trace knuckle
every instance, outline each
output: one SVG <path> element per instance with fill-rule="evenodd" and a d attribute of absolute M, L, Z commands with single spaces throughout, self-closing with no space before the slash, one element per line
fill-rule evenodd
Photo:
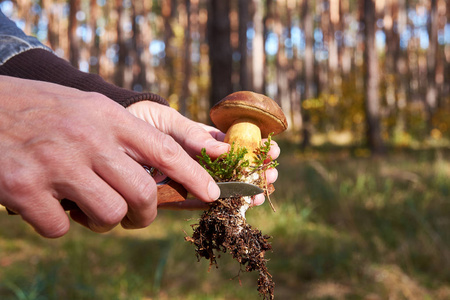
<path fill-rule="evenodd" d="M 195 124 L 189 123 L 190 124 L 186 127 L 186 131 L 185 138 L 188 139 L 190 138 L 188 137 L 204 135 L 208 135 L 210 134 L 206 133 L 204 129 L 200 127 Z"/>
<path fill-rule="evenodd" d="M 133 221 L 128 221 L 124 227 L 128 229 L 135 229 L 144 228 L 150 225 L 155 219 L 157 215 L 157 210 L 155 209 L 156 210 L 152 210 L 152 212 L 148 213 L 146 217 L 145 218 L 133 219 Z"/>
<path fill-rule="evenodd" d="M 197 181 L 207 184 L 209 181 L 210 176 L 208 174 L 204 169 L 195 163 L 196 164 L 189 164 L 189 167 L 186 167 L 185 170 L 186 177 L 191 179 Z"/>
<path fill-rule="evenodd" d="M 165 135 L 161 135 L 157 144 L 162 146 L 161 149 L 161 154 L 163 158 L 160 163 L 162 167 L 168 168 L 172 168 L 174 164 L 176 164 L 180 163 L 180 160 L 183 154 L 183 150 L 182 150 L 181 146 L 178 145 L 171 136 L 167 135 L 163 134 Z"/>
<path fill-rule="evenodd" d="M 98 222 L 100 226 L 101 227 L 105 227 L 109 228 L 113 227 L 121 222 L 121 221 L 125 216 L 127 212 L 127 209 L 125 205 L 117 205 L 117 206 L 113 208 L 109 211 L 105 213 L 100 215 L 99 218 Z"/>
<path fill-rule="evenodd" d="M 155 182 L 151 180 L 146 180 L 142 184 L 140 190 L 135 197 L 129 204 L 131 208 L 130 209 L 126 218 L 125 217 L 125 222 L 121 222 L 128 228 L 142 228 L 146 227 L 153 222 L 156 217 L 157 213 L 156 205 L 157 201 L 157 187 Z"/>
<path fill-rule="evenodd" d="M 157 210 L 156 208 L 154 209 L 146 210 L 144 216 L 142 215 L 136 218 L 136 214 L 130 212 L 122 221 L 122 227 L 126 228 L 127 229 L 133 229 L 144 228 L 150 225 L 155 219 L 157 215 Z"/>
<path fill-rule="evenodd" d="M 127 207 L 125 201 L 116 201 L 112 200 L 107 203 L 112 203 L 109 205 L 105 205 L 99 210 L 97 209 L 85 210 L 85 213 L 89 216 L 87 221 L 87 225 L 92 231 L 99 232 L 105 232 L 111 229 L 121 222 L 127 212 Z M 98 203 L 102 200 L 98 199 Z"/>
<path fill-rule="evenodd" d="M 128 200 L 128 204 L 129 208 L 127 214 L 123 219 L 121 223 L 123 228 L 129 229 L 133 229 L 142 228 L 146 227 L 153 222 L 156 217 L 157 213 L 157 186 L 154 180 L 149 180 L 147 176 L 143 177 L 141 182 L 138 182 L 136 192 L 133 198 Z"/>
<path fill-rule="evenodd" d="M 32 194 L 36 188 L 39 185 L 37 176 L 29 169 L 25 167 L 19 167 L 7 172 L 3 173 L 1 179 L 2 190 L 11 196 L 22 197 L 25 195 Z"/>
<path fill-rule="evenodd" d="M 195 182 L 199 182 L 199 181 L 205 184 L 205 185 L 210 181 L 211 177 L 205 169 L 197 162 L 189 157 L 189 160 L 186 160 L 183 167 L 184 173 L 186 178 L 193 180 Z"/>
<path fill-rule="evenodd" d="M 149 180 L 147 179 L 142 182 L 138 184 L 139 190 L 136 194 L 135 199 L 133 199 L 133 203 L 132 204 L 135 209 L 144 209 L 150 206 L 155 202 L 157 195 L 157 188 L 156 184 L 153 180 Z"/>

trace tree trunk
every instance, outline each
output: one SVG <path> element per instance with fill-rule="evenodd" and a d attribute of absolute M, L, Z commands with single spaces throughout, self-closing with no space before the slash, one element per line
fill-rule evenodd
<path fill-rule="evenodd" d="M 118 17 L 116 26 L 117 30 L 117 39 L 116 43 L 118 46 L 118 61 L 115 70 L 114 83 L 120 87 L 124 87 L 125 81 L 125 75 L 126 53 L 127 55 L 126 45 L 124 39 L 124 34 L 122 29 L 123 15 L 123 8 L 121 0 L 116 0 L 116 8 Z"/>
<path fill-rule="evenodd" d="M 247 0 L 239 0 L 238 5 L 239 3 L 239 42 L 240 64 L 240 77 L 239 75 L 240 89 L 243 90 L 250 90 L 249 81 L 248 71 L 247 56 L 247 26 L 249 15 L 249 5 Z"/>
<path fill-rule="evenodd" d="M 92 31 L 92 36 L 93 34 L 92 40 L 90 46 L 90 66 L 89 73 L 100 74 L 100 37 L 97 33 L 97 21 L 99 18 L 99 8 L 96 0 L 90 0 L 90 20 L 89 25 Z"/>
<path fill-rule="evenodd" d="M 366 133 L 368 144 L 373 154 L 376 155 L 382 154 L 385 150 L 381 136 L 380 115 L 380 106 L 378 86 L 379 84 L 379 79 L 378 60 L 375 39 L 375 26 L 376 20 L 374 0 L 364 0 L 365 45 L 365 49 L 364 53 L 366 66 L 365 81 L 365 97 L 366 127 Z"/>
<path fill-rule="evenodd" d="M 450 96 L 450 43 L 448 43 L 444 45 L 444 51 L 442 61 L 443 59 L 443 65 L 442 67 L 443 71 L 442 82 L 442 95 L 447 95 L 445 105 L 443 102 L 442 106 L 445 106 L 450 107 L 450 100 L 448 96 L 449 94 Z M 450 5 L 449 1 L 445 1 L 446 20 L 450 20 Z"/>
<path fill-rule="evenodd" d="M 230 9 L 230 5 L 229 1 L 215 0 L 210 0 L 208 8 L 208 30 L 209 52 L 211 75 L 210 105 L 213 105 L 232 92 L 232 50 L 230 40 L 230 22 L 229 17 Z"/>
<path fill-rule="evenodd" d="M 143 60 L 144 47 L 142 34 L 141 25 L 137 23 L 139 16 L 145 15 L 142 5 L 144 4 L 138 1 L 136 2 L 131 2 L 132 18 L 132 26 L 133 30 L 132 43 L 132 52 L 134 55 L 134 63 L 133 70 L 132 89 L 140 92 L 148 90 L 147 82 L 146 77 L 146 68 L 145 64 Z"/>
<path fill-rule="evenodd" d="M 276 33 L 278 37 L 278 50 L 276 56 L 276 72 L 277 92 L 277 96 L 275 99 L 279 104 L 285 113 L 288 124 L 292 124 L 291 115 L 289 112 L 291 111 L 291 105 L 289 89 L 288 74 L 288 66 L 289 68 L 288 59 L 286 56 L 286 49 L 284 45 L 283 34 L 283 28 L 286 28 L 282 21 L 280 17 L 281 15 L 285 15 L 281 10 L 280 3 L 274 3 L 275 7 L 274 22 L 274 33 Z"/>
<path fill-rule="evenodd" d="M 406 116 L 405 107 L 407 106 L 408 94 L 408 86 L 409 82 L 408 75 L 410 73 L 407 61 L 407 54 L 401 55 L 400 43 L 399 41 L 400 37 L 405 31 L 407 27 L 407 13 L 405 0 L 398 0 L 392 8 L 396 11 L 397 19 L 397 34 L 398 44 L 395 49 L 396 53 L 393 55 L 394 71 L 396 75 L 397 87 L 396 98 L 397 96 L 396 107 L 397 112 L 395 120 L 394 137 L 396 136 L 401 137 L 406 130 Z"/>
<path fill-rule="evenodd" d="M 57 6 L 53 5 L 52 1 L 48 0 L 42 0 L 42 9 L 48 11 L 47 15 L 48 17 L 48 41 L 50 45 L 50 48 L 55 49 L 59 48 L 59 35 L 58 37 L 59 19 L 58 15 Z"/>
<path fill-rule="evenodd" d="M 172 39 L 174 35 L 172 25 L 173 21 L 176 11 L 176 4 L 174 0 L 163 0 L 161 4 L 161 13 L 163 18 L 164 26 L 164 34 L 165 54 L 164 64 L 167 74 L 175 74 L 174 60 L 175 52 L 174 48 L 172 44 Z M 175 91 L 172 79 L 168 84 L 167 91 L 168 96 L 173 95 Z"/>
<path fill-rule="evenodd" d="M 427 52 L 427 87 L 426 96 L 427 118 L 428 132 L 430 132 L 433 127 L 432 120 L 437 107 L 438 91 L 437 93 L 436 74 L 437 69 L 436 66 L 436 62 L 438 55 L 438 19 L 437 4 L 437 0 L 431 0 L 430 7 L 428 22 L 428 26 L 429 46 Z"/>
<path fill-rule="evenodd" d="M 263 2 L 255 0 L 253 2 L 254 11 L 253 18 L 253 23 L 254 35 L 252 49 L 252 88 L 254 92 L 260 93 L 264 93 L 265 77 L 265 63 L 264 40 L 264 33 Z"/>
<path fill-rule="evenodd" d="M 304 91 L 304 95 L 302 97 L 302 102 L 315 96 L 314 77 L 314 62 L 315 62 L 313 46 L 314 46 L 314 40 L 313 36 L 314 32 L 313 16 L 309 4 L 309 0 L 304 0 L 302 7 L 302 13 L 303 25 L 305 37 L 305 59 L 303 75 L 305 87 Z M 303 122 L 302 132 L 303 138 L 301 146 L 303 149 L 307 147 L 311 144 L 312 127 L 310 119 L 309 112 L 302 107 L 302 124 Z"/>
<path fill-rule="evenodd" d="M 340 0 L 330 0 L 330 18 L 328 36 L 327 36 L 329 48 L 329 56 L 328 60 L 329 64 L 329 68 L 333 77 L 336 74 L 339 66 L 338 56 L 338 47 L 337 42 L 335 37 L 335 33 L 339 24 L 340 20 Z"/>
<path fill-rule="evenodd" d="M 77 27 L 77 22 L 76 15 L 80 7 L 80 0 L 69 0 L 69 9 L 70 9 L 69 13 L 68 28 L 69 50 L 69 60 L 72 65 L 78 68 L 79 58 L 80 57 L 79 50 L 79 41 L 76 33 Z"/>
<path fill-rule="evenodd" d="M 287 111 L 290 121 L 288 129 L 292 132 L 299 132 L 301 127 L 301 123 L 300 96 L 297 88 L 297 84 L 299 72 L 299 60 L 297 54 L 297 52 L 294 48 L 294 43 L 291 43 L 287 48 L 288 67 L 287 74 L 288 87 L 289 111 Z M 294 24 L 293 25 L 292 14 L 296 12 L 296 3 L 292 1 L 286 1 L 286 24 L 287 28 L 293 28 Z M 292 41 L 292 31 L 288 30 L 287 34 L 287 38 Z"/>
<path fill-rule="evenodd" d="M 184 60 L 184 75 L 180 100 L 179 111 L 182 115 L 187 115 L 187 103 L 189 96 L 189 84 L 191 76 L 191 23 L 190 19 L 191 13 L 190 14 L 191 0 L 185 0 L 186 18 L 185 30 L 184 35 L 184 57 L 183 62 Z"/>

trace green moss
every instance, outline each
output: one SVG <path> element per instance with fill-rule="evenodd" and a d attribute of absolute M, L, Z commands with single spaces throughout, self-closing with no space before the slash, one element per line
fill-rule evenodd
<path fill-rule="evenodd" d="M 258 178 L 264 178 L 263 173 L 270 168 L 275 168 L 279 164 L 268 155 L 271 147 L 271 138 L 272 134 L 270 134 L 266 142 L 261 145 L 254 153 L 256 158 L 251 165 L 244 155 L 247 154 L 248 150 L 242 147 L 235 147 L 235 144 L 233 143 L 229 152 L 223 154 L 213 161 L 203 147 L 201 154 L 198 158 L 200 163 L 217 182 L 238 181 L 242 181 L 247 177 L 255 173 L 259 174 Z M 260 186 L 265 187 L 265 179 Z"/>
<path fill-rule="evenodd" d="M 245 168 L 249 167 L 249 161 L 243 158 L 247 152 L 247 149 L 243 148 L 239 148 L 235 149 L 234 142 L 229 152 L 225 153 L 213 161 L 206 152 L 204 147 L 201 152 L 201 156 L 198 156 L 199 162 L 217 182 L 232 181 L 239 181 L 242 177 L 244 173 Z"/>

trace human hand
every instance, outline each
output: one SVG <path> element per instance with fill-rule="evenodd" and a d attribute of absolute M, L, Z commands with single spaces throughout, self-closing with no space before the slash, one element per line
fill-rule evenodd
<path fill-rule="evenodd" d="M 46 237 L 60 237 L 69 230 L 69 219 L 58 201 L 66 197 L 77 203 L 82 211 L 73 211 L 69 214 L 76 221 L 96 232 L 108 231 L 119 223 L 126 228 L 138 228 L 147 226 L 153 221 L 157 214 L 156 184 L 141 165 L 152 165 L 186 187 L 194 196 L 203 201 L 212 201 L 219 196 L 218 187 L 204 169 L 188 155 L 172 137 L 136 118 L 115 102 L 97 93 L 89 93 L 49 83 L 0 76 L 0 188 L 0 203 L 17 213 L 40 234 Z M 220 142 L 209 141 L 212 153 L 220 151 Z"/>
<path fill-rule="evenodd" d="M 224 141 L 225 134 L 216 128 L 211 126 L 189 120 L 172 108 L 148 101 L 142 101 L 133 104 L 126 108 L 130 113 L 152 125 L 163 132 L 171 136 L 194 158 L 200 154 L 202 148 L 205 148 L 207 153 L 213 158 L 215 158 L 229 150 L 229 144 L 219 143 L 215 141 Z M 203 209 L 207 208 L 207 204 L 203 201 L 196 199 L 188 199 L 182 202 L 160 204 L 160 208 L 179 209 Z M 266 179 L 268 184 L 274 183 L 278 177 L 278 173 L 276 169 L 272 168 L 265 172 Z M 271 140 L 271 148 L 268 154 L 272 159 L 277 159 L 280 153 L 280 149 L 277 143 Z M 258 194 L 253 199 L 253 205 L 260 205 L 264 203 L 265 199 L 264 194 Z M 263 139 L 262 143 L 268 140 Z"/>

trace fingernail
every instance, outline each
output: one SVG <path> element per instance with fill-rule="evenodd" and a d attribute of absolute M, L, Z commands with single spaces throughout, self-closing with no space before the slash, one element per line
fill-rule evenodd
<path fill-rule="evenodd" d="M 210 181 L 208 185 L 208 194 L 211 200 L 217 200 L 219 198 L 220 194 L 220 190 L 216 183 L 214 181 Z"/>

